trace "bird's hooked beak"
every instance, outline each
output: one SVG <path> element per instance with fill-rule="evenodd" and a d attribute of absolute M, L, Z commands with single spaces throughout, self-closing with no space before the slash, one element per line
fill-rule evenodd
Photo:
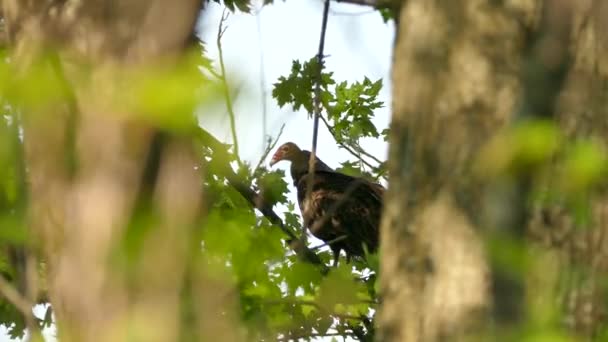
<path fill-rule="evenodd" d="M 281 151 L 277 151 L 273 156 L 269 164 L 271 167 L 275 165 L 278 162 L 282 160 L 283 160 L 283 154 Z"/>

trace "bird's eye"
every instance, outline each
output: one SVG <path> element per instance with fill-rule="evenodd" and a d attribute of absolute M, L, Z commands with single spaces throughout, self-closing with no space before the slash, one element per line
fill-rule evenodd
<path fill-rule="evenodd" d="M 284 146 L 282 149 L 283 152 L 287 152 L 289 149 L 289 147 L 288 146 Z"/>

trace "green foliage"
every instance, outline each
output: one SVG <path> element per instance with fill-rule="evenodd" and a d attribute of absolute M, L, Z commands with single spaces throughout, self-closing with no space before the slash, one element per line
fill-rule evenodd
<path fill-rule="evenodd" d="M 537 180 L 532 186 L 532 193 L 536 194 L 532 201 L 556 204 L 560 203 L 569 210 L 577 225 L 586 226 L 590 219 L 591 211 L 590 203 L 593 194 L 597 192 L 599 186 L 605 186 L 606 173 L 608 169 L 608 160 L 605 156 L 605 149 L 599 142 L 591 140 L 570 141 L 562 134 L 554 123 L 543 121 L 527 121 L 512 127 L 496 137 L 481 150 L 476 168 L 478 175 L 485 179 L 496 177 L 513 180 L 522 177 Z"/>
<path fill-rule="evenodd" d="M 340 142 L 354 140 L 364 137 L 372 137 L 377 138 L 379 134 L 377 129 L 371 120 L 374 115 L 374 110 L 382 107 L 383 103 L 377 100 L 380 91 L 382 87 L 382 79 L 373 82 L 365 76 L 363 81 L 349 84 L 345 81 L 336 84 L 332 72 L 322 72 L 320 85 L 321 89 L 321 101 L 329 120 L 333 121 L 334 137 Z M 313 104 L 314 86 L 318 78 L 319 68 L 317 57 L 301 64 L 298 60 L 293 62 L 291 72 L 288 77 L 281 76 L 275 84 L 272 94 L 281 107 L 289 103 L 295 111 L 303 107 L 311 114 L 313 110 Z M 332 90 L 331 85 L 335 85 Z"/>
<path fill-rule="evenodd" d="M 251 9 L 251 4 L 250 0 L 213 0 L 214 2 L 219 3 L 224 3 L 222 4 L 231 11 L 234 12 L 238 9 L 239 10 L 246 13 L 249 13 Z M 264 4 L 267 4 L 272 3 L 272 0 L 264 0 Z"/>
<path fill-rule="evenodd" d="M 24 212 L 23 208 L 25 204 L 24 193 L 25 182 L 21 162 L 21 147 L 18 137 L 17 116 L 9 107 L 5 107 L 3 115 L 0 119 L 0 228 L 0 272 L 0 276 L 17 288 L 17 266 L 9 256 L 10 252 L 23 247 L 26 241 Z M 10 303 L 2 299 L 0 303 L 0 323 L 6 327 L 11 338 L 20 338 L 24 337 L 25 319 L 19 310 Z"/>
<path fill-rule="evenodd" d="M 336 168 L 336 171 L 349 175 L 357 177 L 364 177 L 371 178 L 374 176 L 370 173 L 365 171 L 361 165 L 362 164 L 357 162 L 345 161 L 347 162 L 342 162 L 340 167 Z"/>
<path fill-rule="evenodd" d="M 588 190 L 593 186 L 602 180 L 606 173 L 608 163 L 605 151 L 596 143 L 588 141 L 579 141 L 568 146 L 564 154 L 560 178 L 561 190 L 567 193 L 574 193 Z"/>
<path fill-rule="evenodd" d="M 327 110 L 328 116 L 334 123 L 334 129 L 339 140 L 356 139 L 362 137 L 372 137 L 377 138 L 379 134 L 375 126 L 371 121 L 374 115 L 374 110 L 382 107 L 383 103 L 377 100 L 377 98 L 382 87 L 382 79 L 372 82 L 365 76 L 363 82 L 356 82 L 350 85 L 345 81 L 336 85 L 334 97 L 328 96 L 324 98 L 324 103 Z"/>
<path fill-rule="evenodd" d="M 382 18 L 385 23 L 387 23 L 391 20 L 393 20 L 395 19 L 395 15 L 393 10 L 386 8 L 381 8 L 383 9 L 379 9 L 378 11 Z"/>
<path fill-rule="evenodd" d="M 264 172 L 256 180 L 257 186 L 266 202 L 272 205 L 279 203 L 283 203 L 287 202 L 286 194 L 288 191 L 288 185 L 285 179 L 285 175 L 282 170 L 268 171 L 267 172 L 264 168 Z"/>
<path fill-rule="evenodd" d="M 205 77 L 204 71 L 212 70 L 211 62 L 205 55 L 202 45 L 202 53 L 188 56 L 174 65 L 157 64 L 127 71 L 105 69 L 91 81 L 91 65 L 77 65 L 79 91 L 102 91 L 100 104 L 109 115 L 131 115 L 126 120 L 146 123 L 164 133 L 191 138 L 200 153 L 206 207 L 204 216 L 192 237 L 192 264 L 203 269 L 207 276 L 226 277 L 238 292 L 240 314 L 251 340 L 275 340 L 278 336 L 295 338 L 335 332 L 345 335 L 373 337 L 373 317 L 377 300 L 377 256 L 369 256 L 368 261 L 355 260 L 348 264 L 342 259 L 340 265 L 323 274 L 319 267 L 300 261 L 284 240 L 288 237 L 253 208 L 234 184 L 235 180 L 259 193 L 265 202 L 277 207 L 287 207 L 282 219 L 286 229 L 299 235 L 302 230 L 298 207 L 286 197 L 291 189 L 282 170 L 268 170 L 263 167 L 253 168 L 246 162 L 239 161 L 231 145 L 215 141 L 197 127 L 194 113 L 198 106 L 210 103 L 218 98 L 218 86 L 211 77 Z M 335 82 L 332 72 L 322 71 L 321 102 L 337 143 L 360 150 L 359 140 L 363 138 L 377 138 L 388 133 L 380 130 L 373 124 L 374 111 L 383 105 L 378 99 L 383 81 L 372 81 L 365 77 L 359 83 Z M 0 97 L 8 102 L 44 117 L 50 107 L 73 103 L 74 89 L 62 76 L 57 64 L 57 55 L 44 55 L 20 72 L 15 72 L 12 65 L 0 64 Z M 4 227 L 0 232 L 0 247 L 21 246 L 26 239 L 24 214 L 27 203 L 20 150 L 22 142 L 17 135 L 19 124 L 12 112 L 0 125 L 0 223 Z M 147 255 L 148 240 L 162 220 L 154 201 L 153 189 L 143 189 L 150 192 L 138 199 L 124 233 L 108 261 L 123 274 L 134 292 L 142 285 L 136 283 Z M 315 58 L 303 63 L 294 61 L 290 75 L 278 79 L 272 94 L 279 104 L 313 111 L 313 92 L 320 66 Z M 7 326 L 12 336 L 22 336 L 25 328 L 23 318 L 13 306 L 1 299 L 0 304 L 0 323 Z M 361 160 L 357 162 L 344 162 L 340 170 L 350 174 L 376 178 L 384 174 L 384 162 L 366 168 Z M 0 258 L 0 273 L 11 282 L 15 277 L 15 268 L 3 254 Z M 250 2 L 246 0 L 223 0 L 225 6 L 231 10 L 250 11 Z M 332 257 L 328 247 L 314 249 L 322 261 L 328 264 Z M 50 315 L 40 323 L 49 325 Z"/>
<path fill-rule="evenodd" d="M 482 174 L 495 175 L 505 172 L 513 174 L 524 172 L 528 173 L 546 165 L 548 160 L 556 153 L 559 147 L 561 136 L 555 125 L 546 121 L 533 121 L 520 124 L 500 134 L 484 147 L 480 154 L 478 166 Z"/>
<path fill-rule="evenodd" d="M 319 79 L 319 60 L 315 57 L 303 63 L 297 60 L 293 61 L 290 75 L 286 77 L 281 76 L 275 84 L 272 93 L 278 104 L 282 107 L 289 104 L 296 111 L 303 107 L 308 113 L 313 114 L 315 87 L 318 82 L 320 89 L 320 102 L 327 118 L 323 119 L 339 146 L 346 148 L 362 162 L 371 156 L 365 154 L 359 143 L 361 139 L 383 137 L 386 141 L 388 134 L 388 128 L 379 132 L 373 121 L 375 110 L 383 107 L 383 102 L 379 101 L 378 97 L 383 85 L 382 79 L 372 81 L 365 76 L 361 82 L 349 83 L 345 81 L 338 83 L 334 80 L 332 72 L 321 71 Z M 366 161 L 364 164 L 372 169 L 366 172 L 365 167 L 360 167 L 357 172 L 363 174 L 372 171 L 375 175 L 371 177 L 376 179 L 385 175 L 386 169 L 384 164 L 376 158 L 371 163 Z M 345 169 L 354 172 L 355 163 L 350 163 Z"/>
<path fill-rule="evenodd" d="M 312 115 L 314 109 L 315 88 L 318 82 L 320 90 L 320 100 L 323 111 L 323 121 L 332 134 L 338 145 L 352 153 L 359 160 L 342 162 L 337 171 L 352 175 L 375 179 L 386 176 L 386 163 L 366 154 L 359 144 L 360 140 L 366 138 L 388 138 L 388 128 L 381 131 L 373 124 L 374 111 L 384 105 L 377 99 L 383 84 L 382 80 L 372 81 L 365 76 L 361 82 L 337 82 L 330 71 L 321 70 L 316 57 L 304 62 L 294 61 L 289 75 L 280 77 L 274 85 L 272 95 L 281 107 L 288 105 L 297 110 L 303 108 Z M 333 268 L 323 279 L 313 267 L 296 263 L 289 267 L 293 274 L 286 274 L 283 278 L 287 285 L 288 295 L 297 297 L 299 292 L 303 293 L 303 297 L 315 299 L 316 306 L 309 306 L 303 312 L 304 317 L 317 317 L 315 321 L 310 323 L 317 333 L 323 334 L 333 329 L 344 336 L 351 335 L 364 340 L 373 340 L 373 309 L 377 294 L 377 280 L 378 259 L 376 255 L 369 255 L 366 263 L 356 259 L 351 265 L 342 264 L 337 268 Z M 285 214 L 285 222 L 291 226 L 297 226 L 297 216 L 293 214 L 295 207 L 288 203 L 288 210 Z M 325 251 L 320 256 L 325 260 L 329 260 L 331 256 Z"/>
<path fill-rule="evenodd" d="M 0 304 L 0 324 L 6 327 L 10 338 L 15 339 L 19 339 L 24 337 L 26 325 L 23 316 L 16 308 L 5 301 L 1 301 Z"/>
<path fill-rule="evenodd" d="M 240 301 L 242 318 L 252 339 L 271 338 L 278 336 L 305 336 L 324 333 L 331 329 L 340 328 L 348 334 L 361 324 L 361 319 L 341 319 L 342 315 L 368 317 L 370 294 L 369 287 L 374 287 L 375 278 L 357 281 L 351 267 L 344 264 L 332 271 L 325 277 L 316 266 L 300 261 L 290 253 L 283 241 L 286 236 L 264 219 L 259 219 L 238 193 L 224 182 L 225 169 L 217 167 L 212 170 L 220 170 L 218 174 L 208 174 L 206 183 L 214 194 L 214 201 L 203 232 L 203 254 L 217 271 L 231 274 L 240 291 Z M 289 190 L 282 171 L 269 171 L 264 168 L 253 171 L 246 164 L 238 169 L 239 179 L 250 182 L 257 188 L 261 189 L 264 197 L 287 206 L 284 222 L 290 231 L 301 232 L 300 220 L 295 205 L 287 200 L 286 194 Z M 324 261 L 331 260 L 330 252 L 325 250 L 318 252 Z M 356 266 L 362 269 L 366 267 L 362 262 Z M 358 330 L 367 331 L 361 325 Z M 231 156 L 224 160 L 233 160 Z"/>
<path fill-rule="evenodd" d="M 298 60 L 293 61 L 291 71 L 288 77 L 283 76 L 279 77 L 278 82 L 274 84 L 272 95 L 276 100 L 280 107 L 282 107 L 287 104 L 291 104 L 292 108 L 297 111 L 303 106 L 309 113 L 313 113 L 313 101 L 314 87 L 319 74 L 319 66 L 318 59 L 315 57 L 301 64 Z M 327 86 L 336 84 L 332 77 L 333 73 L 329 72 L 322 72 L 320 86 L 322 90 L 323 97 L 330 96 Z"/>

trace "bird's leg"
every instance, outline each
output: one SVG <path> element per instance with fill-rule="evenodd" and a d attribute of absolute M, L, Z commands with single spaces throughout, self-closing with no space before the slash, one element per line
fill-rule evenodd
<path fill-rule="evenodd" d="M 338 265 L 339 257 L 339 253 L 335 253 L 334 256 L 333 267 L 336 267 L 337 269 Z"/>
<path fill-rule="evenodd" d="M 337 267 L 340 255 L 341 248 L 335 248 L 331 247 L 331 248 L 333 255 L 333 267 Z"/>

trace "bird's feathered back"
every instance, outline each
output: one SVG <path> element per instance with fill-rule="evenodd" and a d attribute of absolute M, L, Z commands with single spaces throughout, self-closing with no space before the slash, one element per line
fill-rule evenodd
<path fill-rule="evenodd" d="M 289 142 L 282 145 L 274 155 L 271 164 L 284 160 L 292 161 L 290 171 L 294 185 L 297 189 L 298 202 L 306 225 L 313 235 L 329 244 L 334 254 L 334 262 L 337 262 L 341 249 L 345 251 L 349 260 L 351 256 L 365 256 L 365 250 L 371 253 L 377 251 L 379 242 L 379 228 L 384 188 L 379 184 L 373 183 L 362 178 L 349 176 L 335 171 L 323 162 L 320 158 L 316 157 L 314 175 L 308 173 L 310 156 L 311 152 L 299 149 L 294 143 Z M 312 190 L 309 198 L 307 198 L 308 184 L 312 176 L 313 183 Z"/>
<path fill-rule="evenodd" d="M 382 198 L 384 189 L 378 184 L 372 183 L 366 180 L 331 171 L 316 171 L 313 180 L 312 192 L 309 201 L 306 197 L 307 188 L 311 175 L 305 175 L 298 180 L 297 186 L 298 200 L 305 222 L 313 235 L 326 242 L 333 242 L 330 246 L 337 260 L 340 250 L 345 250 L 347 257 L 354 256 L 363 256 L 366 248 L 368 252 L 373 253 L 377 251 L 379 242 L 379 227 L 382 208 Z"/>

